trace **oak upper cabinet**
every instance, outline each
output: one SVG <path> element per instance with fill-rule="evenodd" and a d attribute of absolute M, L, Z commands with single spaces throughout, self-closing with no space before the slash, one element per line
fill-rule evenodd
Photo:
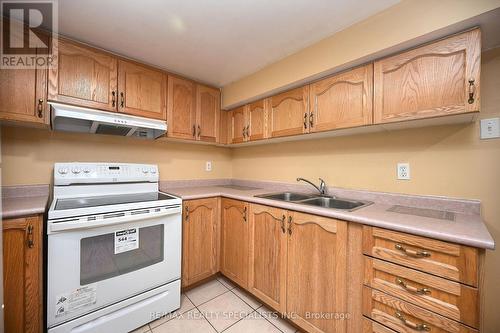
<path fill-rule="evenodd" d="M 231 110 L 229 114 L 229 120 L 231 132 L 230 133 L 229 143 L 240 143 L 246 141 L 247 135 L 246 106 L 241 106 L 241 107 Z"/>
<path fill-rule="evenodd" d="M 230 138 L 229 137 L 231 132 L 230 123 L 229 118 L 230 120 L 230 112 L 221 110 L 220 115 L 220 123 L 219 121 L 220 127 L 219 136 L 219 140 L 218 142 L 222 144 L 229 144 L 230 142 Z"/>
<path fill-rule="evenodd" d="M 268 137 L 272 138 L 300 134 L 308 132 L 309 110 L 309 85 L 273 96 L 269 98 L 268 129 Z"/>
<path fill-rule="evenodd" d="M 248 210 L 248 203 L 230 199 L 223 198 L 221 204 L 221 224 L 221 272 L 226 276 L 244 288 L 247 288 L 248 282 L 248 239 L 249 233 Z"/>
<path fill-rule="evenodd" d="M 189 200 L 184 202 L 183 217 L 183 244 L 182 267 L 182 286 L 184 287 L 209 277 L 218 271 L 218 261 L 219 253 L 218 232 L 219 210 L 217 198 L 207 198 L 209 199 Z"/>
<path fill-rule="evenodd" d="M 247 115 L 246 136 L 246 140 L 249 141 L 261 140 L 267 137 L 267 110 L 266 105 L 268 101 L 263 99 L 247 105 Z"/>
<path fill-rule="evenodd" d="M 341 315 L 347 311 L 347 263 L 346 259 L 347 253 L 347 222 L 295 212 L 290 212 L 291 218 L 288 222 L 288 273 L 286 291 L 287 289 L 287 312 L 298 315 L 292 321 L 308 332 L 346 332 L 346 319 L 312 317 L 308 318 L 307 313 Z"/>
<path fill-rule="evenodd" d="M 287 211 L 277 208 L 253 204 L 250 206 L 250 235 L 249 258 L 250 262 L 249 269 L 249 279 L 248 288 L 250 292 L 277 310 L 282 313 L 286 313 L 286 292 L 287 264 L 287 242 L 286 223 Z"/>
<path fill-rule="evenodd" d="M 218 142 L 220 127 L 220 91 L 216 89 L 197 84 L 196 89 L 196 111 L 197 135 L 196 139 L 200 141 L 211 142 Z"/>
<path fill-rule="evenodd" d="M 49 71 L 48 99 L 53 101 L 100 109 L 108 111 L 116 111 L 118 102 L 117 79 L 117 59 L 113 56 L 89 47 L 83 46 L 63 39 L 59 39 L 55 53 L 57 66 Z"/>
<path fill-rule="evenodd" d="M 119 60 L 118 69 L 118 89 L 119 93 L 118 100 L 118 111 L 124 113 L 132 115 L 163 120 L 166 120 L 167 86 L 167 75 L 161 71 L 133 62 L 123 60 Z"/>
<path fill-rule="evenodd" d="M 476 29 L 384 59 L 374 62 L 374 123 L 383 123 L 469 112 L 478 111 L 480 106 L 480 29 Z"/>
<path fill-rule="evenodd" d="M 371 124 L 373 111 L 372 107 L 373 89 L 373 65 L 369 64 L 325 79 L 310 85 L 310 98 L 312 106 L 310 112 L 308 127 L 310 132 L 318 132 L 331 130 L 341 128 L 353 127 Z"/>
<path fill-rule="evenodd" d="M 197 135 L 196 120 L 196 88 L 194 82 L 173 76 L 169 76 L 168 81 L 168 106 L 167 110 L 168 137 L 183 139 L 196 140 Z"/>
<path fill-rule="evenodd" d="M 3 220 L 3 279 L 5 322 L 5 332 L 41 333 L 43 329 L 43 275 L 42 271 L 43 263 L 43 217 L 39 216 Z"/>

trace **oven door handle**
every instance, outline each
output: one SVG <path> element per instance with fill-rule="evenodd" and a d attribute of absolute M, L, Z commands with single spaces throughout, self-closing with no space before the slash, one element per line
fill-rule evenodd
<path fill-rule="evenodd" d="M 74 230 L 79 229 L 88 229 L 93 228 L 106 227 L 111 225 L 115 225 L 128 223 L 136 221 L 155 218 L 165 216 L 177 214 L 181 214 L 182 210 L 181 206 L 177 207 L 167 208 L 157 212 L 142 214 L 125 216 L 113 218 L 109 218 L 105 220 L 87 221 L 75 221 L 54 223 L 50 223 L 48 227 L 50 233 Z"/>

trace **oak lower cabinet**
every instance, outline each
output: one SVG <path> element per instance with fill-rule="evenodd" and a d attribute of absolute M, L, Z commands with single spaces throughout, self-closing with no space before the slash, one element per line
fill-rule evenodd
<path fill-rule="evenodd" d="M 246 289 L 248 285 L 248 275 L 249 227 L 248 214 L 249 204 L 245 202 L 223 198 L 221 202 L 221 268 L 221 272 L 226 276 L 241 286 Z"/>
<path fill-rule="evenodd" d="M 474 29 L 397 55 L 374 62 L 374 120 L 376 124 L 470 112 L 479 111 L 480 105 L 480 67 L 481 41 L 479 29 Z"/>
<path fill-rule="evenodd" d="M 41 333 L 43 329 L 43 275 L 42 271 L 43 263 L 43 215 L 3 220 L 3 272 L 4 278 L 3 283 L 5 311 L 4 318 L 5 332 Z"/>
<path fill-rule="evenodd" d="M 308 133 L 308 128 L 310 120 L 309 107 L 309 85 L 289 91 L 273 96 L 268 99 L 269 106 L 268 119 L 268 137 L 270 138 L 294 135 Z"/>
<path fill-rule="evenodd" d="M 308 332 L 346 332 L 347 320 L 346 316 L 347 308 L 347 222 L 265 206 L 252 204 L 250 208 L 250 253 L 248 290 L 255 296 L 281 313 L 286 313 L 292 322 Z"/>
<path fill-rule="evenodd" d="M 260 205 L 252 204 L 250 208 L 250 221 L 249 274 L 249 280 L 248 287 L 249 291 L 270 305 L 275 309 L 282 313 L 286 313 L 286 303 L 287 253 L 287 241 L 286 224 L 287 211 L 282 209 Z"/>
<path fill-rule="evenodd" d="M 190 200 L 183 202 L 183 240 L 182 269 L 182 286 L 185 287 L 211 276 L 218 272 L 219 244 L 218 238 L 219 228 L 219 207 L 218 198 L 210 198 L 206 199 Z"/>
<path fill-rule="evenodd" d="M 144 65 L 129 61 L 119 60 L 118 65 L 118 89 L 119 93 L 118 100 L 118 111 L 130 115 L 166 120 L 167 98 L 167 75 L 161 71 Z"/>
<path fill-rule="evenodd" d="M 115 56 L 106 53 L 68 40 L 59 39 L 55 46 L 57 46 L 55 52 L 57 66 L 49 70 L 48 100 L 110 111 L 117 111 L 118 96 L 118 62 Z"/>
<path fill-rule="evenodd" d="M 310 89 L 310 93 L 311 107 L 308 126 L 310 132 L 318 132 L 336 129 L 368 125 L 372 123 L 373 76 L 373 65 L 369 64 L 361 67 L 344 72 L 311 84 Z"/>

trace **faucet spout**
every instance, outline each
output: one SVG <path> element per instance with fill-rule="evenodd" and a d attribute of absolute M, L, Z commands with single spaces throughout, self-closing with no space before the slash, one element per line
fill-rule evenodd
<path fill-rule="evenodd" d="M 314 187 L 320 194 L 321 195 L 325 195 L 326 193 L 326 184 L 323 179 L 319 178 L 320 179 L 320 183 L 319 187 L 310 181 L 306 179 L 299 177 L 296 179 L 298 183 L 299 182 L 302 181 L 307 183 Z"/>

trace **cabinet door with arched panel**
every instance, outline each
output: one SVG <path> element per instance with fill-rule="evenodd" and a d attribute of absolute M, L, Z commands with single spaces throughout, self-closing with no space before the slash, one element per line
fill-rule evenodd
<path fill-rule="evenodd" d="M 268 136 L 272 138 L 285 136 L 296 135 L 309 132 L 309 86 L 305 86 L 273 96 L 268 99 L 269 104 L 268 125 Z"/>

